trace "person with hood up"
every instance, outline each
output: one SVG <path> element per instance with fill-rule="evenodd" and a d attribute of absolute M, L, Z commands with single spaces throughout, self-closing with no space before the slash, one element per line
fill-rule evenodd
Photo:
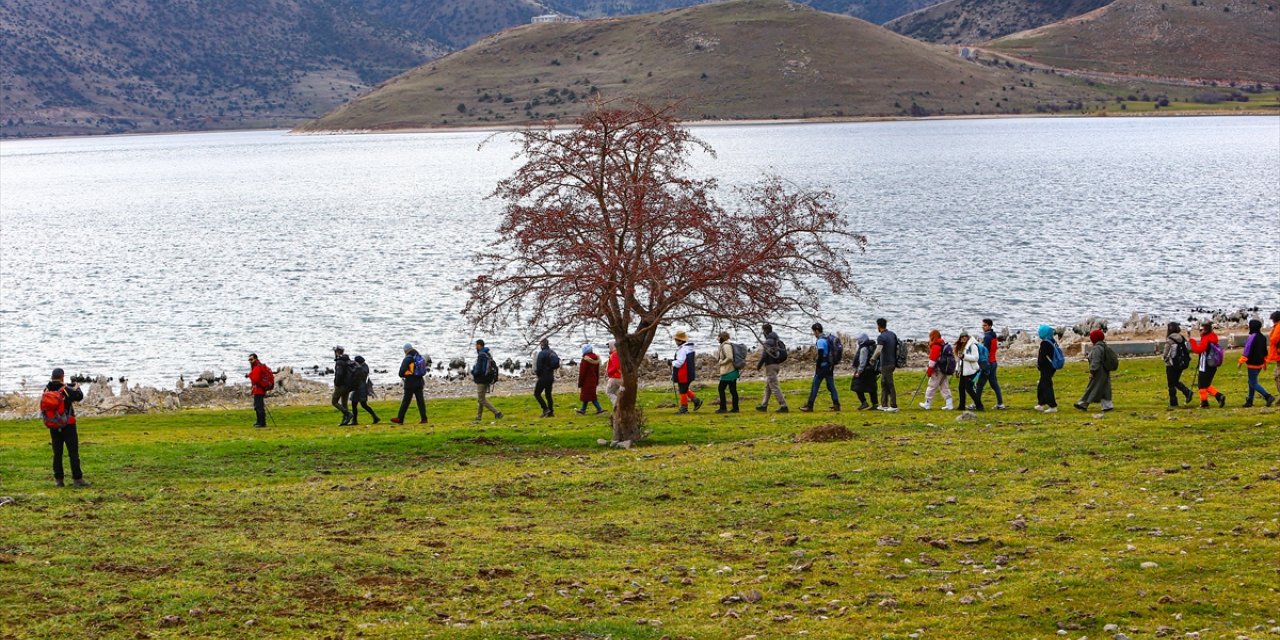
<path fill-rule="evenodd" d="M 1042 324 L 1038 327 L 1037 334 L 1041 341 L 1038 350 L 1036 366 L 1039 373 L 1039 380 L 1037 386 L 1037 403 L 1035 409 L 1044 413 L 1057 413 L 1057 408 L 1056 396 L 1053 384 L 1053 377 L 1057 370 L 1053 365 L 1053 360 L 1056 350 L 1056 343 L 1054 331 L 1051 326 Z"/>
<path fill-rule="evenodd" d="M 540 343 L 540 348 L 535 357 L 534 368 L 536 379 L 534 394 L 542 410 L 542 418 L 554 417 L 554 408 L 552 395 L 555 376 L 555 372 L 559 367 L 559 356 L 549 347 L 549 340 L 544 338 Z"/>
<path fill-rule="evenodd" d="M 957 373 L 960 379 L 959 388 L 959 401 L 955 409 L 963 412 L 969 406 L 978 411 L 984 411 L 984 407 L 975 387 L 975 378 L 981 373 L 983 366 L 980 356 L 979 341 L 971 338 L 967 330 L 962 330 L 953 349 L 954 352 L 959 354 L 957 366 Z M 966 405 L 967 398 L 974 400 L 972 405 Z"/>
<path fill-rule="evenodd" d="M 269 367 L 260 362 L 256 353 L 250 353 L 248 358 L 251 369 L 245 376 L 250 382 L 256 419 L 253 427 L 258 428 L 266 428 L 266 417 L 265 398 L 273 383 L 274 375 Z"/>
<path fill-rule="evenodd" d="M 1224 354 L 1220 346 L 1218 337 L 1213 330 L 1212 322 L 1204 321 L 1200 328 L 1201 340 L 1190 339 L 1192 353 L 1199 355 L 1197 367 L 1197 385 L 1201 403 L 1201 408 L 1209 408 L 1208 398 L 1213 397 L 1218 403 L 1220 408 L 1225 407 L 1227 397 L 1213 386 L 1213 381 L 1218 369 L 1224 361 Z"/>
<path fill-rule="evenodd" d="M 1185 403 L 1190 404 L 1192 396 L 1191 390 L 1181 382 L 1181 376 L 1190 363 L 1190 348 L 1186 339 L 1181 333 L 1180 325 L 1176 322 L 1170 322 L 1167 326 L 1167 335 L 1163 355 L 1163 360 L 1166 366 L 1166 379 L 1170 407 L 1179 407 L 1178 396 L 1179 391 L 1183 394 Z"/>
<path fill-rule="evenodd" d="M 348 410 L 347 403 L 351 390 L 351 380 L 352 360 L 345 352 L 344 348 L 340 345 L 334 347 L 334 389 L 331 401 L 332 406 L 343 414 L 343 418 L 339 426 L 348 426 L 354 417 Z"/>
<path fill-rule="evenodd" d="M 1268 356 L 1267 361 L 1274 364 L 1275 372 L 1275 384 L 1278 394 L 1280 394 L 1280 311 L 1274 311 L 1270 317 L 1273 324 L 1268 337 Z"/>
<path fill-rule="evenodd" d="M 1111 376 L 1111 372 L 1106 366 L 1109 348 L 1105 341 L 1105 333 L 1100 329 L 1095 329 L 1088 335 L 1093 346 L 1088 354 L 1089 372 L 1089 381 L 1083 396 L 1073 406 L 1082 411 L 1087 411 L 1089 405 L 1095 402 L 1100 403 L 1103 412 L 1113 411 Z"/>
<path fill-rule="evenodd" d="M 760 412 L 767 412 L 771 396 L 776 396 L 779 406 L 778 413 L 789 413 L 789 408 L 779 383 L 779 375 L 782 363 L 787 357 L 786 347 L 774 330 L 771 324 L 763 324 L 762 331 L 764 338 L 761 355 L 757 365 L 757 370 L 764 369 L 765 375 L 765 394 L 763 400 L 755 409 Z"/>
<path fill-rule="evenodd" d="M 691 385 L 696 379 L 696 352 L 695 345 L 690 341 L 686 332 L 680 329 L 673 337 L 678 349 L 672 364 L 672 380 L 677 385 L 680 405 L 677 414 L 685 414 L 689 412 L 689 404 L 693 403 L 693 410 L 697 411 L 704 404 L 691 389 Z"/>
<path fill-rule="evenodd" d="M 483 340 L 476 340 L 475 345 L 477 356 L 476 361 L 471 370 L 471 376 L 477 388 L 477 399 L 478 407 L 475 422 L 480 422 L 486 408 L 493 413 L 495 419 L 503 418 L 503 413 L 499 411 L 488 401 L 487 396 L 491 390 L 493 383 L 496 379 L 497 364 Z"/>
<path fill-rule="evenodd" d="M 800 412 L 812 412 L 821 386 L 825 383 L 831 397 L 833 411 L 840 411 L 841 407 L 836 386 L 834 380 L 834 371 L 837 364 L 835 351 L 834 336 L 830 336 L 824 333 L 824 327 L 819 323 L 814 323 L 811 327 L 815 340 L 816 359 L 815 368 L 808 400 L 804 406 L 800 407 Z"/>
<path fill-rule="evenodd" d="M 53 453 L 52 465 L 56 487 L 65 487 L 64 477 L 63 456 L 64 446 L 69 458 L 74 486 L 85 487 L 90 486 L 83 478 L 79 450 L 78 434 L 73 403 L 84 400 L 84 395 L 78 384 L 64 385 L 65 374 L 63 368 L 54 368 L 41 400 L 41 411 L 50 434 Z M 56 398 L 58 407 L 49 412 L 45 411 L 46 404 L 50 403 Z"/>
<path fill-rule="evenodd" d="M 372 419 L 372 424 L 377 424 L 381 421 L 368 403 L 371 384 L 369 380 L 370 369 L 362 355 L 356 355 L 352 369 L 350 401 L 352 418 L 349 425 L 358 425 L 358 413 L 362 406 Z"/>
<path fill-rule="evenodd" d="M 715 414 L 739 413 L 739 396 L 737 388 L 737 382 L 740 376 L 740 372 L 734 365 L 733 348 L 729 333 L 722 331 L 718 336 L 719 345 L 717 353 L 717 362 L 719 377 L 718 393 L 719 399 L 719 407 Z M 730 392 L 732 399 L 732 408 L 728 409 L 726 403 L 726 390 Z"/>
<path fill-rule="evenodd" d="M 856 393 L 859 400 L 858 411 L 873 410 L 878 406 L 878 382 L 879 366 L 874 357 L 877 343 L 864 332 L 858 335 L 856 339 L 856 349 L 852 360 L 853 370 L 853 376 L 850 389 Z"/>
<path fill-rule="evenodd" d="M 606 394 L 609 398 L 611 402 L 611 409 L 616 408 L 622 389 L 622 373 L 619 355 L 615 340 L 608 343 L 609 351 L 609 357 L 606 366 L 606 374 L 607 378 L 606 389 Z"/>
<path fill-rule="evenodd" d="M 594 351 L 593 345 L 585 343 L 582 347 L 582 356 L 579 366 L 579 375 L 578 379 L 579 397 L 582 406 L 575 411 L 580 415 L 585 415 L 588 404 L 594 404 L 597 415 L 605 412 L 598 400 L 597 391 L 599 383 L 601 358 Z"/>
<path fill-rule="evenodd" d="M 926 388 L 924 400 L 919 406 L 925 410 L 931 409 L 933 398 L 939 391 L 945 401 L 944 410 L 953 410 L 953 399 L 949 384 L 950 373 L 943 371 L 942 363 L 944 351 L 951 350 L 942 337 L 940 331 L 935 329 L 930 331 L 929 338 L 929 357 L 926 372 L 928 383 Z"/>
<path fill-rule="evenodd" d="M 411 404 L 415 399 L 420 416 L 419 424 L 426 424 L 428 420 L 425 405 L 425 378 L 429 363 L 410 343 L 405 343 L 403 347 L 404 357 L 399 367 L 398 374 L 403 381 L 403 393 L 401 405 L 397 417 L 390 419 L 393 424 L 402 424 Z M 375 415 L 375 425 L 377 420 Z"/>
<path fill-rule="evenodd" d="M 1261 334 L 1262 322 L 1256 319 L 1249 322 L 1249 335 L 1245 345 L 1243 354 L 1240 358 L 1237 367 L 1245 366 L 1248 374 L 1248 393 L 1243 407 L 1248 408 L 1253 406 L 1255 396 L 1255 392 L 1261 394 L 1267 407 L 1271 407 L 1276 399 L 1259 383 L 1259 376 L 1266 368 L 1268 354 L 1267 339 Z"/>

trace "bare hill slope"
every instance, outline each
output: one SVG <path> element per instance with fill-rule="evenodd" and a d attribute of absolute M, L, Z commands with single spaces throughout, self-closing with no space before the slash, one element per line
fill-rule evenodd
<path fill-rule="evenodd" d="M 1009 34 L 1046 25 L 1089 12 L 1107 4 L 1113 0 L 946 0 L 887 22 L 884 26 L 898 33 L 929 42 L 960 44 L 972 44 L 986 41 Z"/>

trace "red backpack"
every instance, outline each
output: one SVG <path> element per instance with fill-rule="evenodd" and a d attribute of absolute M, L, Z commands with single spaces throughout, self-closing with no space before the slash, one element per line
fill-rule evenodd
<path fill-rule="evenodd" d="M 267 366 L 263 377 L 262 384 L 263 388 L 269 391 L 275 389 L 275 379 L 274 372 Z"/>
<path fill-rule="evenodd" d="M 61 388 L 57 390 L 47 390 L 43 392 L 40 403 L 40 412 L 46 427 L 53 429 L 76 424 L 76 417 L 69 412 L 65 391 Z"/>

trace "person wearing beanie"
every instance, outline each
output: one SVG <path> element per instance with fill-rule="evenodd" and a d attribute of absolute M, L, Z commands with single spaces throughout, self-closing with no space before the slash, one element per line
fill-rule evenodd
<path fill-rule="evenodd" d="M 1211 322 L 1205 321 L 1200 328 L 1201 340 L 1190 339 L 1192 353 L 1198 354 L 1197 377 L 1197 385 L 1201 402 L 1201 408 L 1209 408 L 1208 398 L 1213 397 L 1218 403 L 1220 408 L 1225 407 L 1227 397 L 1212 386 L 1217 370 L 1224 362 L 1224 354 Z"/>
<path fill-rule="evenodd" d="M 428 422 L 425 404 L 425 378 L 430 362 L 416 350 L 411 343 L 405 343 L 403 347 L 404 357 L 397 373 L 403 382 L 403 390 L 402 401 L 397 416 L 391 419 L 392 424 L 403 424 L 405 416 L 412 402 L 416 401 L 420 419 L 419 424 L 424 424 Z M 376 415 L 374 419 L 376 425 L 377 421 Z"/>
<path fill-rule="evenodd" d="M 1056 372 L 1053 361 L 1058 349 L 1053 328 L 1043 324 L 1038 327 L 1037 334 L 1041 340 L 1037 356 L 1037 370 L 1039 374 L 1039 380 L 1037 386 L 1037 404 L 1034 409 L 1047 413 L 1053 413 L 1057 412 L 1056 396 L 1053 384 L 1053 377 Z"/>
<path fill-rule="evenodd" d="M 611 409 L 616 408 L 622 389 L 622 372 L 620 358 L 615 340 L 608 343 L 609 352 L 609 356 L 606 367 L 607 384 L 606 385 L 606 394 L 609 398 L 611 402 Z"/>
<path fill-rule="evenodd" d="M 931 409 L 933 397 L 940 391 L 945 403 L 944 410 L 953 410 L 953 399 L 949 384 L 951 374 L 943 370 L 944 354 L 948 352 L 953 354 L 954 350 L 943 339 L 939 330 L 933 328 L 929 335 L 929 358 L 926 370 L 926 376 L 928 380 L 924 400 L 919 406 L 925 410 Z"/>
<path fill-rule="evenodd" d="M 959 411 L 970 409 L 977 411 L 984 411 L 985 409 L 975 387 L 975 379 L 982 370 L 982 364 L 980 356 L 979 343 L 978 339 L 972 339 L 967 330 L 962 330 L 953 349 L 953 353 L 958 353 L 957 374 L 960 380 L 959 387 L 959 401 L 954 408 Z M 967 404 L 967 399 L 972 399 L 973 404 Z"/>
<path fill-rule="evenodd" d="M 69 458 L 74 486 L 83 487 L 89 486 L 83 477 L 79 452 L 78 436 L 75 413 L 73 404 L 83 400 L 84 395 L 76 382 L 69 385 L 64 384 L 64 370 L 55 367 L 41 399 L 41 411 L 45 424 L 49 429 L 53 452 L 52 465 L 56 486 L 65 486 L 63 460 L 64 447 Z"/>
<path fill-rule="evenodd" d="M 810 394 L 805 405 L 799 408 L 801 412 L 812 412 L 821 387 L 824 383 L 831 397 L 833 411 L 840 411 L 841 407 L 837 389 L 834 380 L 834 371 L 838 363 L 835 353 L 835 337 L 824 333 L 824 327 L 819 323 L 815 323 L 810 327 L 815 338 L 815 349 L 816 353 L 815 370 L 811 384 Z"/>
<path fill-rule="evenodd" d="M 553 390 L 555 372 L 560 366 L 560 360 L 558 354 L 550 348 L 548 339 L 543 338 L 540 343 L 540 348 L 535 357 L 534 370 L 536 378 L 534 394 L 542 410 L 541 418 L 547 418 L 554 417 Z"/>
<path fill-rule="evenodd" d="M 1178 406 L 1178 394 L 1182 393 L 1187 404 L 1191 402 L 1192 394 L 1189 388 L 1180 381 L 1181 376 L 1190 363 L 1190 348 L 1185 337 L 1181 333 L 1180 325 L 1176 322 L 1170 322 L 1167 326 L 1167 336 L 1163 355 L 1163 359 L 1166 366 L 1166 375 L 1169 401 L 1169 405 L 1172 409 Z"/>
<path fill-rule="evenodd" d="M 1271 314 L 1270 318 L 1273 323 L 1268 338 L 1268 355 L 1267 362 L 1273 363 L 1275 371 L 1275 383 L 1277 394 L 1280 394 L 1280 311 L 1276 311 Z"/>
<path fill-rule="evenodd" d="M 723 331 L 718 334 L 717 366 L 719 377 L 718 393 L 719 399 L 719 407 L 715 413 L 739 413 L 739 396 L 737 388 L 737 381 L 740 376 L 740 371 L 734 366 L 733 345 L 729 341 L 731 335 L 727 332 Z M 732 409 L 727 408 L 726 395 L 726 390 L 730 392 L 732 399 Z"/>
<path fill-rule="evenodd" d="M 1248 408 L 1253 406 L 1255 393 L 1261 394 L 1267 407 L 1273 406 L 1275 399 L 1259 382 L 1259 376 L 1266 367 L 1268 352 L 1266 338 L 1261 334 L 1262 324 L 1261 320 L 1254 319 L 1249 321 L 1249 335 L 1244 348 L 1243 354 L 1239 359 L 1237 367 L 1245 366 L 1248 374 L 1248 394 L 1243 407 Z"/>
<path fill-rule="evenodd" d="M 1095 329 L 1089 333 L 1089 339 L 1093 346 L 1088 354 L 1089 372 L 1089 381 L 1084 394 L 1073 406 L 1082 411 L 1087 411 L 1089 405 L 1095 402 L 1100 403 L 1103 412 L 1108 412 L 1114 409 L 1112 398 L 1111 371 L 1107 366 L 1110 348 L 1105 341 L 1105 333 L 1100 329 Z"/>
<path fill-rule="evenodd" d="M 586 343 L 582 348 L 582 355 L 579 365 L 579 373 L 578 384 L 581 407 L 575 411 L 580 415 L 585 415 L 588 404 L 594 404 L 597 415 L 605 413 L 598 399 L 598 387 L 599 383 L 601 359 L 594 351 L 594 346 Z"/>
<path fill-rule="evenodd" d="M 354 359 L 354 363 L 352 367 L 352 376 L 349 386 L 351 390 L 350 395 L 350 402 L 352 418 L 349 425 L 358 425 L 358 413 L 361 406 L 367 411 L 372 419 L 372 424 L 378 424 L 380 421 L 377 415 L 369 405 L 368 400 L 371 390 L 372 383 L 369 379 L 370 370 L 363 356 L 357 355 Z"/>
<path fill-rule="evenodd" d="M 696 348 L 684 330 L 678 330 L 673 337 L 678 349 L 672 362 L 672 380 L 677 385 L 680 407 L 676 414 L 687 414 L 689 409 L 691 403 L 694 411 L 699 410 L 703 403 L 691 389 L 691 385 L 696 379 Z"/>
<path fill-rule="evenodd" d="M 254 428 L 266 428 L 266 420 L 265 398 L 267 393 L 274 385 L 274 375 L 269 367 L 261 363 L 256 353 L 252 353 L 247 357 L 251 368 L 245 377 L 249 379 L 251 386 L 251 391 L 256 418 Z"/>
<path fill-rule="evenodd" d="M 351 385 L 353 363 L 343 347 L 339 345 L 334 347 L 334 389 L 331 401 L 332 406 L 342 413 L 343 418 L 339 426 L 348 426 L 353 418 L 347 407 L 348 398 L 352 390 Z"/>

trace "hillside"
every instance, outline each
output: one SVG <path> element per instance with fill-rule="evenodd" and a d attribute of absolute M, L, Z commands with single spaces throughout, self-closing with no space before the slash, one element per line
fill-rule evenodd
<path fill-rule="evenodd" d="M 886 22 L 884 26 L 894 31 L 923 41 L 953 44 L 974 44 L 1017 32 L 1050 24 L 1094 10 L 1107 4 L 1113 0 L 947 0 Z"/>
<path fill-rule="evenodd" d="M 301 129 L 308 130 L 409 128 L 445 125 L 522 122 L 571 116 L 585 109 L 588 95 L 598 92 L 607 98 L 625 95 L 651 99 L 684 99 L 684 114 L 694 119 L 733 119 L 1027 112 L 1096 96 L 1096 90 L 1052 75 L 1023 73 L 1003 65 L 983 65 L 961 59 L 954 51 L 921 43 L 859 20 L 829 14 L 781 0 L 740 0 L 635 17 L 515 28 L 410 71 Z"/>
<path fill-rule="evenodd" d="M 1280 3 L 1275 0 L 1119 0 L 1096 11 L 1055 24 L 1007 36 L 986 45 L 995 51 L 1055 67 L 1124 74 L 1248 83 L 1280 84 Z"/>
<path fill-rule="evenodd" d="M 589 18 L 639 14 L 687 7 L 703 3 L 709 0 L 541 0 L 542 4 L 563 13 Z M 823 11 L 856 17 L 877 24 L 886 22 L 904 14 L 931 5 L 938 0 L 801 0 L 806 4 Z"/>
<path fill-rule="evenodd" d="M 441 53 L 441 47 L 365 18 L 340 0 L 248 0 L 232 3 L 172 2 L 161 0 L 87 0 L 70 4 L 25 0 L 7 0 L 0 4 L 0 84 L 3 88 L 0 136 L 93 133 L 290 125 L 321 114 L 380 81 Z"/>

